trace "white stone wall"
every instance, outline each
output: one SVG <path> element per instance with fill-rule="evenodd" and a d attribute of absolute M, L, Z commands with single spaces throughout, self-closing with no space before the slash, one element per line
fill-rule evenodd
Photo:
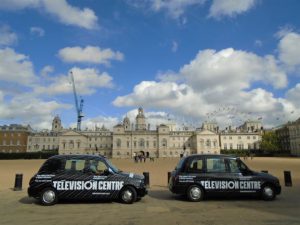
<path fill-rule="evenodd" d="M 36 152 L 46 150 L 57 150 L 59 147 L 59 136 L 58 134 L 54 134 L 49 132 L 50 133 L 40 133 L 29 135 L 27 139 L 27 152 Z"/>
<path fill-rule="evenodd" d="M 221 149 L 225 150 L 229 150 L 231 149 L 235 150 L 239 149 L 244 150 L 249 150 L 251 149 L 256 150 L 260 149 L 259 143 L 261 140 L 261 135 L 258 133 L 224 133 L 220 134 L 221 145 Z"/>
<path fill-rule="evenodd" d="M 300 122 L 298 119 L 297 121 L 293 123 L 294 124 L 288 126 L 289 128 L 290 137 L 291 153 L 293 155 L 300 156 Z"/>

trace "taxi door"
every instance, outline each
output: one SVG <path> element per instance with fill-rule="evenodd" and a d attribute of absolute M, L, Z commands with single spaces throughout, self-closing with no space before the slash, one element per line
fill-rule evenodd
<path fill-rule="evenodd" d="M 203 183 L 203 186 L 206 192 L 209 194 L 209 193 L 217 195 L 226 195 L 231 194 L 235 192 L 237 187 L 237 180 L 235 176 L 231 173 L 230 172 L 226 158 L 219 157 L 215 157 L 211 156 L 212 157 L 207 157 L 205 161 L 205 170 L 207 178 L 207 181 Z"/>
<path fill-rule="evenodd" d="M 58 194 L 59 198 L 66 199 L 83 199 L 87 197 L 87 193 L 84 189 L 84 184 L 90 179 L 88 174 L 86 174 L 85 170 L 86 160 L 82 158 L 73 157 L 71 158 L 66 159 L 64 168 L 63 172 L 55 176 L 53 180 L 53 185 L 56 190 Z"/>
<path fill-rule="evenodd" d="M 121 189 L 120 181 L 116 180 L 116 176 L 112 173 L 108 166 L 104 161 L 99 159 L 94 159 L 96 160 L 90 160 L 88 164 L 91 176 L 90 178 L 93 184 L 93 188 L 90 190 L 90 194 L 91 198 L 96 199 L 108 199 L 117 197 L 119 189 Z"/>

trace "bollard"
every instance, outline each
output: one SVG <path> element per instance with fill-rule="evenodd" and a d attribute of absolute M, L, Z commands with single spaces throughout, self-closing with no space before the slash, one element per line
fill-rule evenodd
<path fill-rule="evenodd" d="M 149 172 L 143 172 L 143 174 L 145 178 L 145 184 L 146 186 L 150 186 L 150 177 Z"/>
<path fill-rule="evenodd" d="M 290 171 L 284 171 L 284 176 L 285 186 L 287 186 L 291 187 L 292 186 L 292 182 L 291 173 Z"/>
<path fill-rule="evenodd" d="M 171 176 L 171 172 L 168 172 L 168 176 L 167 174 L 168 178 L 167 184 L 169 184 L 169 181 Z"/>
<path fill-rule="evenodd" d="M 15 181 L 14 191 L 20 191 L 22 190 L 22 186 L 23 174 L 16 174 Z"/>
<path fill-rule="evenodd" d="M 267 173 L 269 172 L 267 170 L 263 170 L 260 172 Z"/>

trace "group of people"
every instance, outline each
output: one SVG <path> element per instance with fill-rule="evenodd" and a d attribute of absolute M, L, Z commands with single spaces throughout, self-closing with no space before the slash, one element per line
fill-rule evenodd
<path fill-rule="evenodd" d="M 136 163 L 140 162 L 144 162 L 145 163 L 147 158 L 149 158 L 150 161 L 154 162 L 154 157 L 146 156 L 144 154 L 140 154 L 134 153 L 133 158 L 134 158 L 134 162 Z"/>

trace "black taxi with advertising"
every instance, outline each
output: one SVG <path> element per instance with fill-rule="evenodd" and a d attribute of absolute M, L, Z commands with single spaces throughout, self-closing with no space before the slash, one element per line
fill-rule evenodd
<path fill-rule="evenodd" d="M 222 155 L 191 155 L 181 159 L 175 169 L 171 174 L 169 182 L 169 188 L 172 193 L 185 195 L 191 201 L 200 201 L 206 196 L 226 196 L 249 195 L 254 195 L 262 197 L 265 200 L 274 200 L 276 196 L 281 193 L 281 187 L 278 178 L 266 173 L 252 171 L 246 166 L 240 158 L 234 156 Z"/>
<path fill-rule="evenodd" d="M 32 177 L 29 183 L 28 194 L 31 197 L 37 198 L 42 205 L 54 205 L 59 199 L 78 200 L 113 200 L 118 199 L 124 203 L 130 204 L 141 198 L 147 194 L 147 191 L 143 175 L 139 175 L 131 173 L 125 173 L 117 169 L 109 160 L 102 156 L 88 155 L 58 155 L 49 158 L 41 167 L 37 174 Z"/>

